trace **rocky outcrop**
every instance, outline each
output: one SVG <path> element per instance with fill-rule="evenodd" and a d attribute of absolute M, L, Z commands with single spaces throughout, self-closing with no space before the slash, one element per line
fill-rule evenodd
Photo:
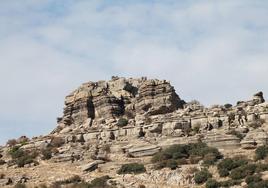
<path fill-rule="evenodd" d="M 243 140 L 241 141 L 241 145 L 243 149 L 255 149 L 256 147 L 268 144 L 268 136 L 267 132 L 266 132 L 262 129 L 255 129 L 257 130 L 252 130 L 249 132 L 247 134 Z"/>
<path fill-rule="evenodd" d="M 161 148 L 157 146 L 151 145 L 147 145 L 149 146 L 144 146 L 136 147 L 138 146 L 129 149 L 128 151 L 128 155 L 132 157 L 138 157 L 151 156 L 155 154 L 160 151 Z"/>
<path fill-rule="evenodd" d="M 175 92 L 174 88 L 170 84 L 170 83 L 164 80 L 152 80 L 144 78 L 138 79 L 127 79 L 114 77 L 112 80 L 108 81 L 91 82 L 85 83 L 66 97 L 63 117 L 58 118 L 58 128 L 54 132 L 62 131 L 66 132 L 71 130 L 65 127 L 70 127 L 74 129 L 81 126 L 85 128 L 89 128 L 93 125 L 100 127 L 102 125 L 111 126 L 115 125 L 116 119 L 124 115 L 133 118 L 138 114 L 146 114 L 151 115 L 164 114 L 176 111 L 178 108 L 182 108 L 184 103 Z"/>
<path fill-rule="evenodd" d="M 226 134 L 223 132 L 219 132 L 214 131 L 207 133 L 203 139 L 201 140 L 209 146 L 214 147 L 221 149 L 236 149 L 240 147 L 240 139 L 234 135 L 230 134 Z"/>
<path fill-rule="evenodd" d="M 95 161 L 94 161 L 88 164 L 81 166 L 82 171 L 92 171 L 96 169 L 97 169 L 99 164 L 103 164 L 105 162 L 101 160 L 97 160 Z"/>

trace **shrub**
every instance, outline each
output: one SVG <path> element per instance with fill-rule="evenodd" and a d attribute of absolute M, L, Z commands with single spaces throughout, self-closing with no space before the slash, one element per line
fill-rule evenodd
<path fill-rule="evenodd" d="M 53 147 L 61 147 L 65 142 L 65 140 L 61 137 L 53 137 L 51 140 L 50 145 Z"/>
<path fill-rule="evenodd" d="M 223 187 L 228 187 L 228 188 L 233 186 L 241 184 L 241 181 L 239 180 L 228 180 L 220 182 L 220 186 Z"/>
<path fill-rule="evenodd" d="M 52 153 L 51 148 L 47 148 L 42 150 L 41 151 L 43 161 L 44 160 L 48 160 L 52 158 Z"/>
<path fill-rule="evenodd" d="M 18 146 L 13 146 L 9 151 L 9 153 L 11 156 L 13 160 L 14 160 L 18 167 L 24 167 L 24 165 L 29 164 L 35 162 L 34 160 L 37 156 L 38 154 L 35 150 L 31 151 L 28 151 L 26 152 L 23 150 Z"/>
<path fill-rule="evenodd" d="M 88 186 L 87 188 L 104 188 L 108 187 L 107 182 L 108 179 L 109 181 L 110 177 L 108 176 L 101 176 L 103 177 L 96 178 L 93 180 L 91 182 Z"/>
<path fill-rule="evenodd" d="M 24 145 L 28 142 L 29 142 L 30 139 L 29 138 L 25 136 L 21 136 L 21 137 L 17 139 L 17 142 L 23 145 Z"/>
<path fill-rule="evenodd" d="M 264 171 L 268 171 L 268 164 L 264 164 L 258 163 L 260 164 L 256 164 L 256 172 L 259 173 Z"/>
<path fill-rule="evenodd" d="M 253 175 L 254 174 L 256 169 L 256 165 L 254 164 L 250 164 L 242 166 L 241 166 L 232 170 L 230 174 L 230 177 L 235 180 L 243 179 L 244 178 L 249 175 Z"/>
<path fill-rule="evenodd" d="M 175 159 L 169 159 L 171 160 L 167 160 L 166 168 L 167 167 L 171 169 L 171 170 L 175 170 L 176 169 L 178 165 L 177 161 L 173 160 Z"/>
<path fill-rule="evenodd" d="M 13 146 L 9 151 L 10 156 L 11 154 L 12 159 L 16 159 L 23 156 L 25 154 L 23 150 L 19 148 L 21 147 L 17 146 Z"/>
<path fill-rule="evenodd" d="M 163 161 L 171 159 L 175 160 L 179 163 L 178 159 L 179 160 L 184 160 L 190 158 L 190 162 L 192 163 L 196 163 L 202 159 L 204 159 L 204 164 L 209 165 L 214 164 L 217 160 L 221 158 L 222 156 L 219 151 L 215 148 L 209 147 L 204 143 L 199 142 L 201 143 L 196 143 L 185 145 L 173 145 L 160 152 L 156 154 L 152 157 L 152 162 L 155 163 L 160 163 L 162 164 L 157 167 L 161 166 L 166 167 L 162 165 L 165 163 Z"/>
<path fill-rule="evenodd" d="M 116 172 L 119 174 L 128 174 L 132 173 L 136 174 L 145 172 L 146 170 L 143 164 L 135 163 L 128 163 L 130 164 L 125 164 L 121 166 L 121 168 Z"/>
<path fill-rule="evenodd" d="M 265 158 L 268 154 L 268 147 L 266 146 L 260 146 L 255 150 L 256 160 L 260 160 Z"/>
<path fill-rule="evenodd" d="M 195 183 L 200 184 L 204 183 L 205 182 L 210 178 L 212 177 L 212 174 L 206 169 L 202 169 L 202 170 L 195 173 L 194 178 Z"/>
<path fill-rule="evenodd" d="M 11 139 L 7 141 L 7 145 L 10 147 L 15 146 L 17 143 L 16 139 Z"/>
<path fill-rule="evenodd" d="M 247 184 L 254 183 L 262 181 L 262 177 L 261 179 L 260 175 L 249 175 L 251 176 L 247 176 L 245 180 L 245 181 Z"/>
<path fill-rule="evenodd" d="M 217 165 L 218 171 L 221 177 L 225 177 L 227 173 L 228 170 L 228 172 L 231 171 L 233 169 L 234 169 L 243 165 L 245 165 L 249 162 L 248 161 L 242 158 L 236 158 L 230 159 L 232 158 L 228 158 L 224 159 Z"/>
<path fill-rule="evenodd" d="M 223 106 L 227 109 L 232 108 L 232 104 L 228 104 L 228 103 Z"/>
<path fill-rule="evenodd" d="M 207 166 L 213 165 L 217 160 L 216 156 L 212 153 L 207 154 L 205 155 L 203 160 L 203 164 Z"/>
<path fill-rule="evenodd" d="M 219 188 L 220 187 L 220 183 L 213 179 L 209 179 L 206 183 L 206 188 Z"/>
<path fill-rule="evenodd" d="M 128 120 L 124 118 L 120 118 L 117 123 L 117 126 L 122 127 L 126 126 L 128 124 Z"/>
<path fill-rule="evenodd" d="M 0 165 L 4 165 L 6 163 L 5 160 L 0 159 Z"/>
<path fill-rule="evenodd" d="M 201 159 L 202 161 L 202 157 L 199 156 L 191 155 L 189 158 L 191 164 L 197 164 Z"/>
<path fill-rule="evenodd" d="M 262 181 L 256 182 L 252 182 L 248 184 L 248 188 L 267 188 L 268 186 L 268 181 L 266 180 L 264 181 L 263 179 Z"/>
<path fill-rule="evenodd" d="M 26 185 L 24 184 L 18 183 L 13 187 L 16 188 L 26 188 Z"/>
<path fill-rule="evenodd" d="M 18 167 L 23 167 L 27 164 L 33 163 L 34 161 L 32 157 L 33 156 L 27 155 L 21 157 L 16 160 L 16 165 L 17 163 Z"/>
<path fill-rule="evenodd" d="M 224 168 L 220 168 L 219 170 L 218 168 L 218 172 L 220 176 L 221 177 L 227 177 L 229 175 L 229 171 L 228 170 Z"/>

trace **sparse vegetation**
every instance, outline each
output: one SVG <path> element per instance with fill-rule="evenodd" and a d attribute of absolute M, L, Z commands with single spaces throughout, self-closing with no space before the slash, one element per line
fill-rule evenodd
<path fill-rule="evenodd" d="M 108 177 L 110 176 L 101 176 L 103 177 L 96 178 L 93 180 L 91 182 L 88 186 L 88 188 L 101 188 L 99 187 L 103 188 L 106 188 L 111 187 L 107 185 L 107 181 L 112 178 Z"/>
<path fill-rule="evenodd" d="M 17 165 L 19 167 L 23 167 L 27 164 L 33 163 L 37 164 L 37 162 L 33 160 L 37 157 L 38 153 L 34 150 L 35 151 L 27 151 L 27 152 L 22 149 L 18 146 L 16 146 L 12 147 L 9 151 L 9 153 L 13 160 Z"/>
<path fill-rule="evenodd" d="M 44 160 L 48 160 L 52 158 L 52 153 L 51 148 L 48 147 L 48 148 L 41 150 L 42 157 L 40 157 Z"/>
<path fill-rule="evenodd" d="M 26 185 L 21 183 L 17 183 L 14 187 L 15 188 L 26 188 Z"/>
<path fill-rule="evenodd" d="M 232 170 L 243 165 L 249 164 L 247 163 L 249 162 L 245 159 L 241 158 L 235 158 L 233 159 L 229 158 L 225 158 L 227 159 L 223 159 L 220 163 L 219 162 L 217 166 L 219 174 L 221 177 L 225 177 L 229 175 L 231 170 Z"/>
<path fill-rule="evenodd" d="M 265 158 L 266 156 L 267 158 L 268 152 L 268 147 L 266 146 L 260 146 L 255 150 L 256 160 L 261 160 Z"/>
<path fill-rule="evenodd" d="M 202 169 L 202 170 L 195 173 L 194 178 L 195 183 L 200 184 L 201 184 L 205 183 L 208 179 L 212 177 L 212 174 L 205 168 L 206 169 Z"/>
<path fill-rule="evenodd" d="M 143 164 L 135 163 L 128 163 L 130 164 L 125 164 L 121 166 L 121 168 L 116 172 L 119 174 L 130 174 L 132 173 L 137 174 L 145 172 L 146 170 Z"/>
<path fill-rule="evenodd" d="M 208 179 L 208 181 L 206 183 L 206 188 L 219 188 L 220 187 L 220 183 L 213 179 Z"/>
<path fill-rule="evenodd" d="M 5 160 L 0 159 L 0 165 L 4 165 L 6 163 Z"/>
<path fill-rule="evenodd" d="M 261 127 L 265 122 L 263 119 L 259 119 L 259 118 L 255 120 L 254 121 L 249 123 L 248 126 L 254 128 L 255 129 Z"/>
<path fill-rule="evenodd" d="M 124 118 L 120 118 L 117 123 L 118 128 L 119 127 L 123 127 L 127 125 L 128 124 L 128 120 Z"/>
<path fill-rule="evenodd" d="M 12 147 L 16 145 L 17 143 L 16 139 L 11 139 L 9 140 L 8 140 L 6 144 L 8 145 L 6 146 Z"/>
<path fill-rule="evenodd" d="M 170 164 L 165 161 L 170 160 L 176 160 L 178 164 L 181 163 L 181 160 L 191 159 L 190 160 L 191 163 L 196 163 L 202 159 L 204 160 L 204 164 L 206 165 L 210 165 L 214 164 L 217 160 L 221 158 L 222 156 L 219 151 L 215 148 L 209 147 L 205 144 L 200 142 L 198 143 L 191 144 L 185 145 L 173 145 L 166 149 L 154 155 L 152 159 L 152 162 L 156 164 L 157 169 L 161 168 L 168 167 L 168 166 L 164 164 Z"/>

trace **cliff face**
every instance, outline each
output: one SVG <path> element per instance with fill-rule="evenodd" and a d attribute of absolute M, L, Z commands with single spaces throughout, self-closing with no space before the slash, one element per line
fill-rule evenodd
<path fill-rule="evenodd" d="M 49 135 L 37 137 L 29 140 L 25 137 L 15 140 L 0 148 L 0 168 L 0 172 L 5 174 L 4 178 L 0 179 L 0 187 L 12 185 L 18 182 L 22 182 L 32 186 L 42 183 L 49 183 L 59 181 L 66 182 L 68 178 L 78 174 L 84 181 L 90 181 L 94 178 L 106 175 L 110 176 L 116 187 L 130 187 L 136 188 L 144 184 L 146 188 L 167 187 L 203 187 L 194 182 L 193 169 L 200 169 L 202 165 L 201 159 L 195 163 L 190 159 L 183 158 L 178 161 L 186 164 L 178 165 L 173 169 L 156 169 L 152 163 L 151 157 L 167 147 L 177 144 L 201 143 L 216 148 L 226 157 L 244 156 L 250 160 L 254 160 L 254 152 L 257 147 L 268 145 L 268 105 L 265 101 L 262 92 L 255 93 L 251 100 L 238 102 L 233 106 L 229 104 L 206 107 L 195 101 L 185 103 L 176 93 L 173 87 L 168 81 L 144 78 L 132 79 L 114 77 L 109 81 L 88 82 L 83 84 L 65 98 L 65 104 L 62 117 L 58 118 L 57 127 Z M 135 162 L 145 164 L 146 172 L 136 175 L 132 174 L 124 175 L 119 175 L 118 170 L 122 165 Z M 21 161 L 17 161 L 11 153 L 18 150 L 27 157 L 34 157 L 34 160 L 29 160 L 21 166 Z M 214 166 L 208 169 L 213 173 L 213 177 L 218 179 L 219 175 Z"/>
<path fill-rule="evenodd" d="M 58 131 L 66 127 L 76 128 L 81 126 L 87 128 L 91 127 L 93 124 L 100 127 L 103 122 L 111 128 L 119 117 L 126 116 L 133 118 L 137 115 L 141 114 L 146 115 L 153 115 L 164 114 L 176 111 L 177 109 L 182 108 L 184 103 L 175 92 L 174 88 L 167 81 L 153 80 L 144 78 L 137 79 L 114 78 L 109 81 L 89 82 L 84 84 L 67 96 L 65 100 L 65 105 L 63 117 L 58 119 Z"/>

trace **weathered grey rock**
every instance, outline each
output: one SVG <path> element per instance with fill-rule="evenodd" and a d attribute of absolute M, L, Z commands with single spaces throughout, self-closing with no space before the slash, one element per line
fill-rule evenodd
<path fill-rule="evenodd" d="M 65 162 L 72 161 L 73 160 L 73 156 L 70 154 L 60 154 L 58 155 L 57 155 L 52 158 L 53 162 Z"/>
<path fill-rule="evenodd" d="M 173 112 L 179 108 L 182 108 L 184 103 L 175 92 L 174 88 L 166 81 L 157 80 L 137 79 L 116 78 L 109 81 L 89 82 L 82 85 L 66 97 L 63 117 L 58 118 L 58 128 L 53 131 L 53 133 L 58 132 L 65 134 L 71 131 L 75 127 L 83 126 L 85 128 L 89 128 L 94 125 L 100 126 L 99 120 L 103 119 L 106 125 L 111 125 L 116 123 L 116 119 L 122 115 L 133 116 L 132 119 L 137 114 L 142 114 L 146 113 L 149 115 L 165 114 L 166 113 Z"/>
<path fill-rule="evenodd" d="M 209 146 L 214 147 L 221 149 L 235 149 L 240 147 L 240 139 L 234 135 L 229 134 L 225 134 L 224 132 L 211 131 L 206 134 L 202 140 L 205 143 Z"/>
<path fill-rule="evenodd" d="M 5 179 L 0 179 L 0 186 L 3 187 L 7 186 L 8 185 L 12 184 L 12 180 L 9 178 L 3 178 Z"/>
<path fill-rule="evenodd" d="M 136 157 L 151 156 L 155 154 L 160 151 L 161 148 L 158 146 L 152 145 L 148 145 L 150 146 L 136 146 L 132 148 L 131 147 L 128 151 L 128 155 L 132 157 Z"/>
<path fill-rule="evenodd" d="M 248 132 L 244 139 L 241 142 L 242 148 L 247 149 L 253 149 L 257 147 L 258 146 L 266 145 L 268 142 L 268 134 L 262 129 L 256 129 L 254 130 L 250 130 L 252 131 Z"/>
<path fill-rule="evenodd" d="M 98 165 L 101 164 L 105 163 L 105 162 L 101 160 L 97 160 L 95 161 L 94 161 L 88 164 L 81 166 L 82 171 L 90 171 L 88 172 L 93 171 L 98 168 Z"/>

